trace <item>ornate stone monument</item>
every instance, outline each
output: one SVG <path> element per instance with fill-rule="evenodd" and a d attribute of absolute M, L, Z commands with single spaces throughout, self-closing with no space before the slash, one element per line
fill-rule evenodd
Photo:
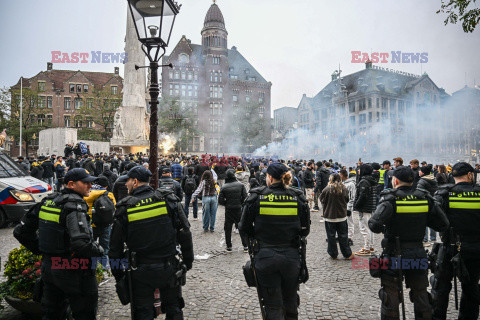
<path fill-rule="evenodd" d="M 127 11 L 127 23 L 125 43 L 125 51 L 127 55 L 124 71 L 123 100 L 121 105 L 115 114 L 113 136 L 111 140 L 111 146 L 116 147 L 121 147 L 125 153 L 145 152 L 149 147 L 149 115 L 147 112 L 146 87 L 146 78 L 145 69 L 135 70 L 135 65 L 141 66 L 145 66 L 145 55 L 138 40 L 134 23 L 131 14 Z"/>

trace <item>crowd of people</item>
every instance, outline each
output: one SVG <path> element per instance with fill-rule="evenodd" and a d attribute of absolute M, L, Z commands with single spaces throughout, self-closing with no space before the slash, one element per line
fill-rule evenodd
<path fill-rule="evenodd" d="M 234 230 L 239 233 L 244 253 L 249 251 L 248 237 L 257 235 L 262 225 L 254 218 L 258 212 L 267 225 L 271 221 L 261 215 L 282 215 L 298 215 L 290 202 L 272 200 L 279 194 L 286 199 L 296 199 L 301 203 L 305 198 L 305 207 L 299 220 L 308 218 L 308 222 L 302 221 L 305 236 L 309 231 L 310 212 L 320 212 L 318 217 L 311 217 L 325 224 L 328 256 L 335 260 L 339 256 L 338 245 L 343 258 L 352 260 L 356 256 L 370 256 L 378 252 L 375 247 L 374 233 L 384 232 L 383 216 L 389 214 L 384 204 L 389 201 L 388 194 L 395 190 L 404 190 L 406 199 L 415 199 L 414 203 L 421 202 L 428 197 L 433 197 L 443 185 L 458 183 L 452 165 L 432 164 L 414 159 L 406 167 L 403 159 L 399 157 L 379 163 L 364 163 L 360 160 L 355 165 L 346 166 L 331 159 L 322 161 L 306 160 L 275 160 L 267 158 L 244 158 L 233 156 L 203 154 L 199 156 L 180 154 L 163 155 L 159 157 L 159 171 L 153 174 L 148 169 L 148 155 L 140 153 L 123 155 L 114 153 L 108 154 L 101 153 L 93 155 L 87 151 L 80 154 L 74 153 L 72 146 L 66 146 L 64 156 L 53 155 L 34 159 L 17 158 L 19 165 L 31 175 L 48 183 L 58 191 L 66 187 L 65 176 L 79 168 L 85 169 L 88 174 L 94 177 L 92 191 L 84 199 L 88 206 L 88 213 L 92 219 L 93 235 L 103 249 L 102 254 L 107 259 L 111 241 L 116 236 L 112 234 L 113 219 L 101 219 L 102 210 L 111 210 L 110 217 L 115 211 L 115 205 L 125 203 L 139 182 L 141 189 L 148 193 L 144 187 L 152 174 L 159 175 L 159 189 L 173 193 L 178 201 L 183 201 L 184 214 L 187 220 L 192 207 L 193 220 L 198 220 L 200 211 L 198 201 L 202 203 L 201 213 L 204 233 L 216 232 L 215 224 L 218 205 L 225 206 L 225 217 L 224 228 L 226 244 L 225 253 L 232 253 L 232 234 Z M 423 225 L 423 246 L 428 247 L 437 241 L 437 231 L 443 231 L 444 225 L 438 222 Z M 356 225 L 364 241 L 356 250 L 352 250 Z M 426 210 L 442 219 L 442 215 L 428 205 Z M 474 168 L 475 174 L 474 181 L 478 182 L 480 167 L 478 163 Z M 422 286 L 421 293 L 413 291 L 413 296 L 426 294 Z M 267 195 L 263 191 L 268 189 L 272 197 L 266 202 Z M 394 208 L 401 206 L 397 199 L 393 203 Z M 382 287 L 388 288 L 382 277 Z M 261 244 L 269 246 L 268 239 Z M 285 229 L 283 234 L 289 234 L 290 230 Z M 269 233 L 268 228 L 261 232 Z M 381 315 L 388 315 L 388 310 Z"/>

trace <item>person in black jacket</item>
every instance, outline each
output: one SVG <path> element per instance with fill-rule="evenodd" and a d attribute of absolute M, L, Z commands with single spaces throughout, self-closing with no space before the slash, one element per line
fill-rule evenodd
<path fill-rule="evenodd" d="M 54 186 L 54 173 L 55 169 L 53 164 L 51 160 L 47 157 L 43 163 L 41 164 L 44 170 L 42 180 L 47 183 L 53 188 Z"/>
<path fill-rule="evenodd" d="M 176 196 L 181 200 L 179 201 L 183 200 L 183 192 L 180 183 L 172 178 L 171 169 L 168 167 L 163 167 L 160 172 L 161 175 L 159 179 L 159 188 L 172 190 Z"/>
<path fill-rule="evenodd" d="M 98 177 L 101 173 L 102 175 L 104 162 L 103 160 L 100 156 L 97 156 L 95 160 L 95 164 L 94 175 Z"/>
<path fill-rule="evenodd" d="M 185 174 L 181 182 L 181 187 L 184 192 L 185 196 L 185 203 L 184 207 L 186 216 L 188 219 L 189 213 L 189 206 L 192 199 L 192 195 L 195 191 L 199 184 L 199 177 L 194 174 L 194 166 L 189 166 L 187 172 L 187 174 Z M 194 199 L 192 207 L 193 207 L 193 219 L 198 221 L 198 200 Z"/>
<path fill-rule="evenodd" d="M 89 154 L 87 158 L 82 164 L 82 168 L 86 169 L 89 173 L 89 174 L 94 175 L 95 171 L 95 164 L 93 160 L 93 156 Z"/>
<path fill-rule="evenodd" d="M 232 253 L 232 244 L 231 237 L 233 224 L 239 224 L 241 217 L 241 210 L 243 202 L 247 199 L 247 192 L 245 186 L 236 180 L 234 170 L 229 169 L 226 173 L 225 183 L 221 189 L 219 194 L 218 203 L 225 206 L 225 220 L 224 227 L 226 243 L 226 253 Z M 240 234 L 244 252 L 248 252 L 248 244 L 245 236 L 242 231 Z"/>
<path fill-rule="evenodd" d="M 110 164 L 106 163 L 104 163 L 103 167 L 103 171 L 99 176 L 99 177 L 103 177 L 102 176 L 107 178 L 108 182 L 107 190 L 112 192 L 114 184 L 118 177 L 117 175 L 110 170 Z"/>
<path fill-rule="evenodd" d="M 305 189 L 306 197 L 310 208 L 313 212 L 314 204 L 314 186 L 315 176 L 313 170 L 314 172 L 314 164 L 313 162 L 309 162 L 303 176 L 303 180 L 305 187 Z"/>
<path fill-rule="evenodd" d="M 433 197 L 435 193 L 438 189 L 438 184 L 432 172 L 432 165 L 429 165 L 420 167 L 419 173 L 419 180 L 416 187 L 416 190 L 432 196 Z M 428 235 L 428 230 L 430 229 L 430 241 L 435 243 L 436 239 L 436 233 L 433 229 L 427 227 L 423 241 L 425 246 L 429 246 L 432 244 L 427 241 L 429 240 Z"/>
<path fill-rule="evenodd" d="M 121 259 L 125 257 L 125 242 L 129 250 L 135 257 L 136 266 L 131 272 L 131 279 L 133 295 L 130 297 L 135 320 L 152 319 L 156 317 L 154 310 L 154 293 L 157 287 L 160 291 L 162 309 L 166 314 L 166 319 L 179 320 L 183 319 L 182 309 L 185 305 L 181 291 L 182 277 L 184 280 L 186 271 L 191 269 L 194 258 L 193 246 L 189 223 L 185 216 L 180 200 L 169 190 L 154 190 L 148 185 L 152 174 L 149 170 L 142 166 L 136 166 L 127 173 L 128 179 L 126 184 L 129 195 L 117 204 L 110 241 L 109 258 L 114 259 Z M 125 280 L 125 271 L 120 268 L 112 268 L 112 272 L 117 282 Z M 177 245 L 180 249 L 183 261 L 177 260 Z"/>
<path fill-rule="evenodd" d="M 321 161 L 318 161 L 316 164 L 317 167 L 315 183 L 314 197 L 314 201 L 315 205 L 312 211 L 319 211 L 319 206 L 318 199 L 324 188 L 328 185 L 329 179 L 331 172 L 328 168 L 324 167 Z M 331 164 L 327 163 L 324 165 L 328 166 Z"/>
<path fill-rule="evenodd" d="M 64 149 L 64 155 L 65 159 L 69 157 L 69 156 L 73 154 L 73 149 L 71 145 L 72 144 L 66 144 L 65 148 Z"/>
<path fill-rule="evenodd" d="M 372 174 L 373 170 L 372 166 L 368 164 L 362 164 L 359 169 L 359 173 L 360 177 L 357 185 L 355 199 L 353 207 L 354 211 L 359 212 L 359 222 L 360 232 L 364 238 L 364 247 L 355 253 L 357 255 L 370 255 L 375 251 L 373 245 L 373 234 L 368 225 L 368 220 L 376 209 L 377 197 L 377 182 L 375 178 Z"/>
<path fill-rule="evenodd" d="M 104 249 L 93 240 L 93 234 L 88 213 L 88 206 L 83 197 L 88 196 L 95 177 L 89 176 L 85 169 L 73 169 L 67 173 L 64 180 L 65 188 L 59 193 L 54 193 L 46 197 L 24 216 L 20 224 L 16 226 L 13 233 L 16 239 L 29 250 L 36 254 L 43 254 L 41 271 L 42 275 L 43 291 L 41 302 L 44 319 L 65 319 L 65 311 L 67 307 L 67 299 L 75 319 L 95 319 L 98 299 L 98 290 L 92 258 L 102 256 Z M 62 268 L 62 265 L 74 266 L 76 260 L 77 268 Z"/>
<path fill-rule="evenodd" d="M 126 185 L 126 181 L 128 180 L 128 176 L 126 174 L 121 176 L 114 182 L 113 189 L 112 193 L 113 193 L 116 200 L 118 202 L 124 198 L 128 195 L 128 191 Z M 129 163 L 125 168 L 129 170 L 137 165 L 136 163 Z"/>
<path fill-rule="evenodd" d="M 42 166 L 37 163 L 39 162 L 35 162 L 32 164 L 32 168 L 30 174 L 30 175 L 35 178 L 41 180 L 43 179 L 43 174 L 44 170 Z"/>

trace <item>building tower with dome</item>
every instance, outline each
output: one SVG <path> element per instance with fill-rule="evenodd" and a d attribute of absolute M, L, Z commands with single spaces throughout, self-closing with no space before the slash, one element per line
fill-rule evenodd
<path fill-rule="evenodd" d="M 162 68 L 162 97 L 179 99 L 182 108 L 186 108 L 192 110 L 201 133 L 198 137 L 195 137 L 187 149 L 181 151 L 214 153 L 221 152 L 234 152 L 240 149 L 238 135 L 232 134 L 232 123 L 245 106 L 255 106 L 254 111 L 250 116 L 265 119 L 265 139 L 269 142 L 271 135 L 270 123 L 271 105 L 271 89 L 272 83 L 265 80 L 262 76 L 234 46 L 228 49 L 228 35 L 223 15 L 218 5 L 214 2 L 207 12 L 201 32 L 202 44 L 192 44 L 187 37 L 183 36 L 169 55 L 164 57 L 163 64 L 173 63 L 174 68 Z"/>

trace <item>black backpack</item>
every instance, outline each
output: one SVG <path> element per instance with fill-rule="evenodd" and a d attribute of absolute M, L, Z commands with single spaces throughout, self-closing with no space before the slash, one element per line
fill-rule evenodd
<path fill-rule="evenodd" d="M 190 195 L 194 193 L 196 189 L 196 183 L 195 176 L 193 175 L 188 175 L 185 180 L 184 189 L 185 194 Z"/>
<path fill-rule="evenodd" d="M 159 182 L 159 189 L 162 191 L 168 191 L 175 192 L 175 188 L 174 181 L 171 179 L 160 179 Z"/>
<path fill-rule="evenodd" d="M 113 221 L 114 214 L 115 210 L 115 206 L 112 200 L 108 196 L 108 190 L 101 195 L 93 202 L 92 211 L 92 223 L 96 226 L 94 227 L 103 228 L 108 227 Z"/>

